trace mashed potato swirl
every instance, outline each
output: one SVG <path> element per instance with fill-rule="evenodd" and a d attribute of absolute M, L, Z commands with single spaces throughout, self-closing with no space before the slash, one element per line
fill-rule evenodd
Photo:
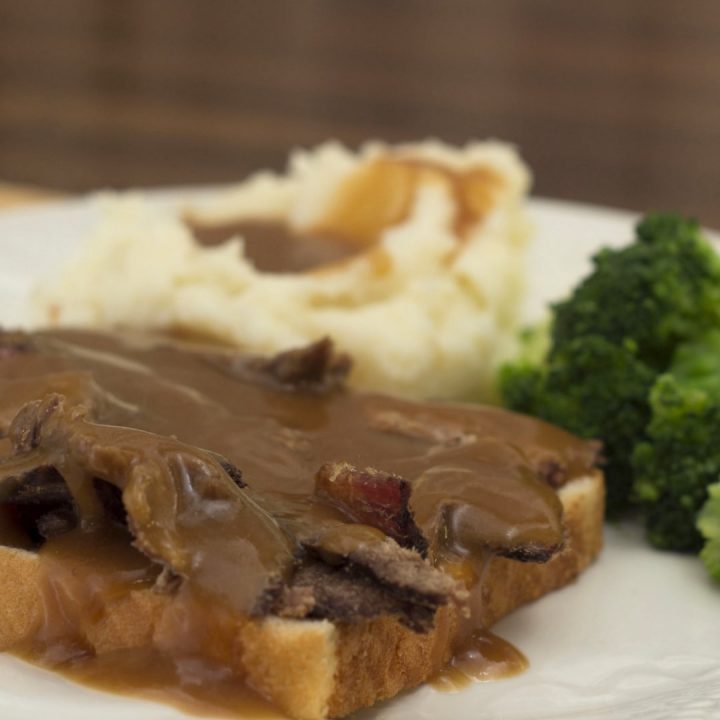
<path fill-rule="evenodd" d="M 428 142 L 394 147 L 374 143 L 354 154 L 334 142 L 292 155 L 286 174 L 261 173 L 184 211 L 163 209 L 139 195 L 103 197 L 101 221 L 73 263 L 36 291 L 38 318 L 42 324 L 151 330 L 181 329 L 237 345 L 250 352 L 273 353 L 329 336 L 355 359 L 350 381 L 357 387 L 425 398 L 487 399 L 492 391 L 492 376 L 513 337 L 523 288 L 526 223 L 522 208 L 530 174 L 511 147 L 496 143 L 474 143 L 462 148 Z M 302 272 L 284 273 L 261 272 L 245 252 L 242 236 L 211 248 L 199 245 L 189 223 L 210 226 L 244 219 L 284 222 L 300 238 L 308 232 L 336 237 L 351 247 L 349 258 Z"/>

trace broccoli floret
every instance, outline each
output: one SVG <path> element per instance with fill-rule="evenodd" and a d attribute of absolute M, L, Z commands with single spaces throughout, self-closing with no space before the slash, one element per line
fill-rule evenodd
<path fill-rule="evenodd" d="M 691 341 L 679 345 L 674 354 L 669 370 L 678 381 L 687 384 L 691 384 L 695 389 L 703 391 L 716 398 L 720 398 L 720 327 L 713 327 Z"/>
<path fill-rule="evenodd" d="M 713 328 L 720 328 L 720 260 L 700 232 L 697 222 L 674 215 L 648 215 L 636 228 L 636 242 L 620 250 L 604 250 L 594 257 L 594 270 L 565 301 L 554 305 L 549 349 L 543 358 L 525 356 L 500 371 L 500 384 L 503 400 L 510 408 L 542 417 L 584 437 L 597 437 L 603 441 L 608 489 L 608 515 L 616 515 L 637 498 L 646 508 L 653 542 L 666 547 L 696 548 L 699 542 L 693 515 L 704 500 L 708 479 L 716 467 L 711 455 L 692 457 L 680 444 L 702 429 L 701 423 L 681 437 L 672 418 L 672 402 L 677 404 L 676 411 L 685 417 L 699 389 L 696 371 L 692 389 L 671 380 L 657 381 L 674 362 L 679 371 L 696 359 L 675 349 Z M 703 417 L 709 422 L 714 415 L 714 401 L 702 406 Z M 698 440 L 700 448 L 711 442 L 710 429 Z M 680 473 L 684 480 L 672 484 L 672 473 Z M 656 470 L 660 479 L 650 483 Z"/>
<path fill-rule="evenodd" d="M 543 418 L 583 437 L 602 438 L 607 486 L 607 511 L 610 516 L 617 516 L 627 505 L 628 489 L 632 483 L 632 469 L 630 459 L 635 438 L 642 433 L 649 419 L 647 396 L 655 378 L 655 372 L 640 361 L 631 342 L 618 346 L 597 335 L 567 341 L 562 348 L 555 347 L 549 362 L 539 365 L 523 362 L 505 366 L 501 371 L 500 381 L 505 404 L 513 409 Z"/>
<path fill-rule="evenodd" d="M 680 346 L 667 373 L 660 375 L 650 394 L 651 418 L 647 431 L 647 440 L 637 444 L 633 458 L 635 481 L 634 489 L 637 500 L 645 508 L 648 536 L 653 544 L 662 548 L 695 552 L 702 546 L 702 538 L 696 526 L 696 517 L 707 498 L 707 487 L 720 479 L 720 329 L 713 329 L 700 338 Z"/>
<path fill-rule="evenodd" d="M 556 305 L 552 337 L 553 352 L 560 350 L 569 341 L 589 335 L 598 335 L 619 346 L 629 339 L 635 343 L 638 356 L 643 362 L 662 371 L 667 367 L 677 344 L 693 337 L 708 327 L 720 325 L 720 260 L 704 238 L 696 222 L 673 215 L 654 214 L 646 217 L 636 228 L 637 242 L 620 250 L 605 249 L 594 257 L 594 271 L 567 300 Z"/>
<path fill-rule="evenodd" d="M 705 540 L 705 544 L 700 554 L 710 575 L 716 580 L 720 581 L 720 481 L 708 487 L 708 498 L 699 515 L 697 525 Z"/>
<path fill-rule="evenodd" d="M 502 366 L 499 375 L 499 381 L 505 405 L 529 414 L 539 414 L 535 409 L 538 398 L 542 395 L 545 382 L 545 360 L 549 347 L 549 335 L 550 329 L 547 321 L 534 327 L 525 328 L 520 334 L 518 352 L 513 362 Z"/>

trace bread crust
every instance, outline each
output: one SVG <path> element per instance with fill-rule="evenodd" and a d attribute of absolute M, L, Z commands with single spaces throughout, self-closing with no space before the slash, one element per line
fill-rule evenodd
<path fill-rule="evenodd" d="M 326 717 L 339 717 L 418 685 L 436 675 L 449 658 L 459 630 L 459 610 L 451 605 L 439 609 L 433 630 L 425 634 L 416 634 L 389 617 L 355 623 L 278 619 L 238 620 L 235 648 L 245 680 L 287 714 L 299 720 L 320 720 Z M 524 563 L 495 556 L 490 562 L 483 581 L 482 619 L 486 628 L 520 606 L 571 582 L 600 553 L 604 507 L 604 485 L 600 471 L 572 481 L 558 491 L 564 508 L 567 547 L 545 564 Z M 0 650 L 10 650 L 32 634 L 42 621 L 44 602 L 40 586 L 40 563 L 36 554 L 7 547 L 0 549 Z M 100 620 L 85 627 L 87 642 L 100 654 L 114 650 L 148 645 L 161 629 L 163 614 L 173 600 L 146 588 L 108 602 Z"/>
<path fill-rule="evenodd" d="M 328 714 L 332 717 L 340 717 L 354 710 L 394 696 L 399 692 L 416 686 L 434 677 L 449 660 L 452 646 L 460 627 L 457 607 L 447 606 L 437 612 L 435 628 L 424 636 L 413 633 L 396 621 L 387 619 L 339 627 L 338 652 L 338 667 L 334 691 L 328 703 Z M 544 564 L 527 563 L 496 557 L 491 560 L 483 581 L 482 624 L 489 627 L 517 608 L 569 583 L 594 560 L 602 548 L 604 505 L 604 485 L 601 473 L 596 472 L 590 476 L 572 481 L 558 491 L 564 510 L 564 523 L 568 534 L 565 549 Z"/>

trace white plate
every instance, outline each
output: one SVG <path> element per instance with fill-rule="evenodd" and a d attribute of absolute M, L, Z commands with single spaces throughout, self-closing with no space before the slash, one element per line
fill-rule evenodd
<path fill-rule="evenodd" d="M 475 685 L 452 696 L 424 687 L 356 716 L 365 720 L 717 720 L 720 716 L 720 585 L 710 582 L 696 558 L 655 552 L 645 544 L 638 529 L 630 524 L 607 528 L 607 545 L 600 559 L 578 582 L 519 611 L 498 625 L 497 632 L 519 646 L 530 659 L 530 670 L 517 678 Z M 618 245 L 629 240 L 634 217 L 628 213 L 558 202 L 534 200 L 531 208 L 537 231 L 528 257 L 531 285 L 526 311 L 528 317 L 538 317 L 547 301 L 562 296 L 587 269 L 590 255 L 602 245 Z M 0 323 L 8 325 L 23 323 L 25 297 L 31 285 L 65 259 L 94 223 L 94 210 L 89 199 L 0 213 Z M 168 720 L 187 717 L 170 707 L 95 692 L 0 654 L 0 719 L 17 720 L 45 717 L 62 720 Z M 169 195 L 170 202 L 186 195 Z"/>

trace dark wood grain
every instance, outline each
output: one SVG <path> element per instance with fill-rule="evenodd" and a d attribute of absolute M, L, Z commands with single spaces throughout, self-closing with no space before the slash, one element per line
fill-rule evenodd
<path fill-rule="evenodd" d="M 289 148 L 336 137 L 354 146 L 368 138 L 403 140 L 433 135 L 455 142 L 494 136 L 516 142 L 535 171 L 537 194 L 639 209 L 670 208 L 699 216 L 707 224 L 720 226 L 720 2 L 716 0 L 609 0 L 599 3 L 559 0 L 0 0 L 0 178 L 76 191 L 98 187 L 212 183 L 239 179 L 259 166 L 282 167 Z"/>

